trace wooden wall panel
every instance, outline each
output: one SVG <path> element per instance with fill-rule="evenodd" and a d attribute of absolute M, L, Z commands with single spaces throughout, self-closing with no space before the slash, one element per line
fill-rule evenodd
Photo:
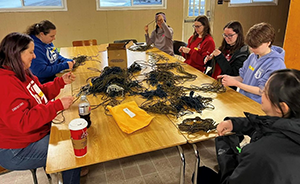
<path fill-rule="evenodd" d="M 225 2 L 221 5 L 218 5 L 216 1 L 215 5 L 214 24 L 214 29 L 213 27 L 214 32 L 213 37 L 218 48 L 221 44 L 222 39 L 223 28 L 226 24 L 228 22 L 232 20 L 236 20 L 240 21 L 243 26 L 245 36 L 250 27 L 257 23 L 263 22 L 267 22 L 271 24 L 274 28 L 276 32 L 276 36 L 274 44 L 281 46 L 283 45 L 284 36 L 285 32 L 290 0 L 278 0 L 278 5 L 274 6 L 255 6 L 233 7 L 229 7 L 227 2 Z"/>
<path fill-rule="evenodd" d="M 300 30 L 299 32 L 300 24 L 300 20 L 299 22 L 300 14 L 300 1 L 298 0 L 291 0 L 289 14 L 286 31 L 284 43 L 284 48 L 286 52 L 285 59 L 286 66 L 289 68 L 293 68 L 298 69 L 300 70 L 300 54 L 299 49 L 300 51 Z"/>
<path fill-rule="evenodd" d="M 155 13 L 162 11 L 166 13 L 167 20 L 167 24 L 173 28 L 174 32 L 174 39 L 181 40 L 182 36 L 183 14 L 183 0 L 171 0 L 167 1 L 167 9 L 126 10 L 96 11 L 96 0 L 68 0 L 67 3 L 68 10 L 61 12 L 49 12 L 45 11 L 41 12 L 0 12 L 0 23 L 1 27 L 0 32 L 0 40 L 10 32 L 24 32 L 29 25 L 33 24 L 45 19 L 52 21 L 57 26 L 57 34 L 54 43 L 56 47 L 72 46 L 72 41 L 77 40 L 82 40 L 97 39 L 98 44 L 112 42 L 115 40 L 133 38 L 141 42 L 145 42 L 144 31 L 144 26 L 155 18 Z M 148 27 L 152 31 L 154 27 L 152 25 Z"/>

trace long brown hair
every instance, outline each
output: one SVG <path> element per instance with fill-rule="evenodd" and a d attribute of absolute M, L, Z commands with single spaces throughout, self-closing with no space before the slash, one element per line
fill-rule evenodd
<path fill-rule="evenodd" d="M 245 45 L 244 41 L 244 37 L 242 25 L 237 21 L 230 21 L 224 26 L 223 30 L 225 30 L 227 28 L 231 28 L 237 35 L 237 39 L 234 45 L 232 46 L 230 46 L 226 41 L 224 37 L 221 45 L 219 49 L 223 54 L 229 49 L 231 54 L 243 47 Z"/>
<path fill-rule="evenodd" d="M 194 21 L 197 21 L 201 23 L 204 27 L 202 36 L 202 40 L 201 43 L 207 35 L 211 35 L 211 30 L 208 18 L 204 15 L 199 15 L 201 16 L 196 17 Z M 191 42 L 191 43 L 196 40 L 199 35 L 196 31 L 194 31 L 193 36 Z"/>
<path fill-rule="evenodd" d="M 0 67 L 3 68 L 8 68 L 13 71 L 16 75 L 18 79 L 19 79 L 23 82 L 26 81 L 26 74 L 27 74 L 31 77 L 33 76 L 29 69 L 24 70 L 24 65 L 22 60 L 21 57 L 21 53 L 29 47 L 29 43 L 33 41 L 31 37 L 25 34 L 14 32 L 9 34 L 4 38 L 0 44 Z"/>

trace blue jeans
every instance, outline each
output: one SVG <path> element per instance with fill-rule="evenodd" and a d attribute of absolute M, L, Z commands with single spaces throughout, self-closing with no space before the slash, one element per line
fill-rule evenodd
<path fill-rule="evenodd" d="M 9 170 L 26 170 L 33 169 L 46 166 L 47 153 L 49 141 L 49 135 L 46 135 L 46 136 L 38 141 L 31 144 L 25 148 L 17 149 L 0 149 L 0 165 L 5 168 Z M 64 184 L 79 184 L 80 182 L 80 174 L 81 168 L 77 168 L 77 169 L 68 170 L 62 172 L 63 180 Z"/>

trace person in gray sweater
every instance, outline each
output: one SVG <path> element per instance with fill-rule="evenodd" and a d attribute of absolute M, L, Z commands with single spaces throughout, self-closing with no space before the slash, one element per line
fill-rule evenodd
<path fill-rule="evenodd" d="M 173 46 L 173 29 L 166 24 L 166 17 L 164 13 L 162 12 L 157 12 L 155 16 L 156 25 L 156 29 L 152 31 L 151 36 L 150 38 L 149 36 L 148 29 L 148 25 L 145 26 L 145 33 L 146 31 L 145 37 L 147 45 L 155 44 L 153 45 L 162 51 L 173 56 L 174 55 Z"/>

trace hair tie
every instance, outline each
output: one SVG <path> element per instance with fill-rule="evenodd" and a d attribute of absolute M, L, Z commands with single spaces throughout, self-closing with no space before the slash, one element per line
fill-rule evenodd
<path fill-rule="evenodd" d="M 38 28 L 39 28 L 39 23 L 37 23 L 35 27 Z"/>
<path fill-rule="evenodd" d="M 160 13 L 156 15 L 155 18 L 155 22 L 157 22 L 158 16 L 158 15 L 162 15 L 162 16 L 164 20 L 164 22 L 166 22 L 166 18 L 165 14 L 161 13 Z"/>

